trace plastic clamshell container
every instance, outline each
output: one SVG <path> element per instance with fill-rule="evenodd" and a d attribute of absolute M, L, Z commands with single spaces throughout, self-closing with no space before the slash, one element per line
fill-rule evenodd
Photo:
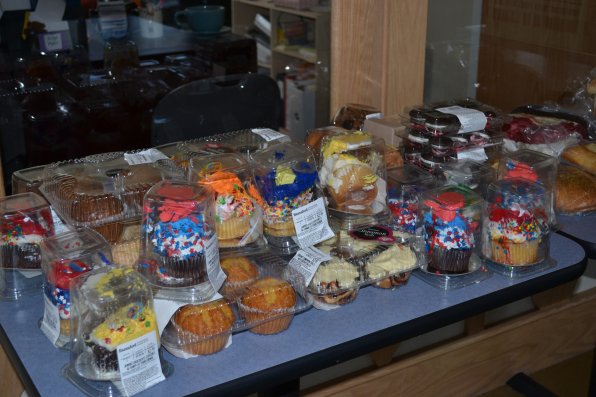
<path fill-rule="evenodd" d="M 461 161 L 445 163 L 441 169 L 444 182 L 447 185 L 462 185 L 467 187 L 478 193 L 481 197 L 485 197 L 486 195 L 488 185 L 495 180 L 496 176 L 495 170 L 487 164 L 473 161 L 471 160 L 463 160 Z"/>
<path fill-rule="evenodd" d="M 390 224 L 394 230 L 411 235 L 421 234 L 422 220 L 420 213 L 420 196 L 422 192 L 434 188 L 436 184 L 435 179 L 428 173 L 412 165 L 406 164 L 403 166 L 388 171 L 387 178 L 387 200 L 391 218 Z"/>
<path fill-rule="evenodd" d="M 305 144 L 312 152 L 315 158 L 318 164 L 319 160 L 320 150 L 323 137 L 339 132 L 346 132 L 347 130 L 343 128 L 336 126 L 331 125 L 331 126 L 320 127 L 309 130 L 306 135 L 305 140 Z"/>
<path fill-rule="evenodd" d="M 387 216 L 386 199 L 386 170 L 384 160 L 384 143 L 382 139 L 360 131 L 347 131 L 323 137 L 320 154 L 319 173 L 319 180 L 324 193 L 328 199 L 328 211 L 334 216 L 342 216 L 354 214 L 359 216 L 364 215 Z"/>
<path fill-rule="evenodd" d="M 126 395 L 114 382 L 122 380 L 122 372 L 129 369 L 120 368 L 120 364 L 130 350 L 155 367 L 147 370 L 146 377 L 158 378 L 152 384 L 172 372 L 167 363 L 160 357 L 160 339 L 150 286 L 140 274 L 132 269 L 119 267 L 105 267 L 90 271 L 76 278 L 71 283 L 72 326 L 71 360 L 62 370 L 65 377 L 88 394 L 104 397 Z M 136 349 L 135 342 L 140 344 L 142 350 Z M 125 363 L 131 363 L 129 358 Z"/>
<path fill-rule="evenodd" d="M 312 202 L 321 196 L 318 187 L 318 174 L 313 154 L 308 148 L 301 144 L 289 142 L 275 144 L 253 156 L 254 165 L 253 169 L 258 196 L 258 202 L 263 210 L 263 231 L 269 245 L 271 246 L 297 250 L 298 246 L 295 241 L 296 231 L 292 215 L 292 211 Z"/>
<path fill-rule="evenodd" d="M 50 339 L 56 338 L 54 342 L 55 346 L 62 347 L 70 341 L 71 309 L 70 280 L 93 269 L 112 264 L 112 256 L 111 249 L 107 241 L 99 233 L 87 228 L 78 228 L 48 238 L 42 241 L 41 245 L 42 261 L 42 267 L 44 278 L 43 290 L 46 306 L 41 326 Z M 60 318 L 58 325 L 52 319 Z"/>
<path fill-rule="evenodd" d="M 315 307 L 319 307 L 323 308 L 340 306 L 353 302 L 356 298 L 363 280 L 362 269 L 358 264 L 354 264 L 345 259 L 333 256 L 331 260 L 321 263 L 311 281 L 308 287 L 309 294 L 313 297 Z"/>
<path fill-rule="evenodd" d="M 195 182 L 202 186 L 209 186 L 215 193 L 214 227 L 217 234 L 220 249 L 228 250 L 261 249 L 265 244 L 263 237 L 263 214 L 261 209 L 250 192 L 254 185 L 254 179 L 251 167 L 245 158 L 238 154 L 230 153 L 191 157 L 188 177 L 190 182 Z"/>
<path fill-rule="evenodd" d="M 362 104 L 348 103 L 344 105 L 337 111 L 332 120 L 332 125 L 343 128 L 347 130 L 361 130 L 367 117 L 374 114 L 380 114 L 380 110 L 372 106 Z"/>
<path fill-rule="evenodd" d="M 41 252 L 40 245 L 43 239 L 53 236 L 55 231 L 50 205 L 40 196 L 33 191 L 0 198 L 0 299 L 15 300 L 22 296 L 39 291 L 41 287 Z"/>
<path fill-rule="evenodd" d="M 41 165 L 15 171 L 12 175 L 11 181 L 12 189 L 12 195 L 29 192 L 33 192 L 38 194 L 43 195 L 39 189 L 42 183 L 42 177 L 45 166 Z"/>
<path fill-rule="evenodd" d="M 509 179 L 492 182 L 489 186 L 483 212 L 484 221 L 482 231 L 482 256 L 496 264 L 513 267 L 522 266 L 530 266 L 538 264 L 549 258 L 550 227 L 549 226 L 547 192 L 544 186 L 540 184 L 521 179 Z"/>
<path fill-rule="evenodd" d="M 135 151 L 133 152 L 115 152 L 88 156 L 83 158 L 50 164 L 45 168 L 41 190 L 59 216 L 69 225 L 91 227 L 98 231 L 111 243 L 118 242 L 123 231 L 122 222 L 142 217 L 142 201 L 145 194 L 150 187 L 163 179 L 183 178 L 182 172 L 169 160 L 159 156 L 154 158 L 155 152 L 146 155 L 147 151 Z"/>
<path fill-rule="evenodd" d="M 309 309 L 312 305 L 312 298 L 307 292 L 303 276 L 287 265 L 287 261 L 274 254 L 262 253 L 252 255 L 229 257 L 230 267 L 239 266 L 245 267 L 248 262 L 254 268 L 256 275 L 252 274 L 250 278 L 246 278 L 242 286 L 236 285 L 231 288 L 225 283 L 220 291 L 224 297 L 210 302 L 195 304 L 190 307 L 182 306 L 173 316 L 162 334 L 162 343 L 172 354 L 183 357 L 212 354 L 224 348 L 230 335 L 247 330 L 256 334 L 267 335 L 281 332 L 289 327 L 295 315 Z M 205 320 L 209 321 L 212 326 L 206 325 Z"/>
<path fill-rule="evenodd" d="M 426 245 L 426 263 L 422 266 L 425 271 L 439 275 L 460 274 L 468 273 L 477 267 L 474 263 L 478 260 L 478 251 L 480 243 L 481 219 L 481 197 L 470 189 L 463 186 L 445 186 L 427 191 L 422 196 L 422 212 Z"/>
<path fill-rule="evenodd" d="M 209 299 L 216 293 L 209 278 L 209 271 L 217 257 L 218 248 L 214 224 L 214 194 L 212 190 L 193 183 L 182 181 L 163 181 L 150 188 L 144 199 L 144 214 L 141 229 L 141 255 L 136 269 L 147 278 L 158 294 L 162 292 L 173 299 L 188 301 L 204 301 Z"/>

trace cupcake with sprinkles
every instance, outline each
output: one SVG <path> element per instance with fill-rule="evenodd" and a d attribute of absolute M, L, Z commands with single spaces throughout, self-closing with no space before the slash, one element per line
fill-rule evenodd
<path fill-rule="evenodd" d="M 264 215 L 263 225 L 265 234 L 268 238 L 269 243 L 279 242 L 277 237 L 290 237 L 295 236 L 296 232 L 292 216 L 292 211 L 310 203 L 318 197 L 316 186 L 318 179 L 314 157 L 310 151 L 302 145 L 287 142 L 275 145 L 264 151 L 255 155 L 255 161 L 260 165 L 255 173 L 256 188 L 251 190 L 252 194 L 263 209 Z"/>
<path fill-rule="evenodd" d="M 220 247 L 239 247 L 254 241 L 262 234 L 262 217 L 248 191 L 248 187 L 254 182 L 252 176 L 248 170 L 248 163 L 238 154 L 230 153 L 225 155 L 219 154 L 191 158 L 189 174 L 191 182 L 197 182 L 202 186 L 209 186 L 215 193 L 215 230 L 217 234 Z"/>
<path fill-rule="evenodd" d="M 508 179 L 495 182 L 490 185 L 485 211 L 486 220 L 483 229 L 483 256 L 496 263 L 509 266 L 525 266 L 538 263 L 546 259 L 548 253 L 547 238 L 549 229 L 545 198 L 545 191 L 543 186 L 524 179 Z"/>
<path fill-rule="evenodd" d="M 469 189 L 462 187 L 447 186 L 437 189 L 431 190 L 424 195 L 423 210 L 424 233 L 426 242 L 427 264 L 427 271 L 439 274 L 462 274 L 470 271 L 470 259 L 477 246 L 480 221 L 480 197 Z"/>
<path fill-rule="evenodd" d="M 208 281 L 206 270 L 205 245 L 214 233 L 213 226 L 213 193 L 210 189 L 190 183 L 181 181 L 163 181 L 151 187 L 146 196 L 144 202 L 144 215 L 142 228 L 144 257 L 138 268 L 142 273 L 151 272 L 155 277 L 155 281 L 160 285 L 177 287 L 197 285 Z"/>
<path fill-rule="evenodd" d="M 43 239 L 54 235 L 54 224 L 49 204 L 40 196 L 35 193 L 28 192 L 11 196 L 0 198 L 0 236 L 1 258 L 0 267 L 7 268 L 30 269 L 39 269 L 41 265 L 41 258 L 39 245 Z"/>

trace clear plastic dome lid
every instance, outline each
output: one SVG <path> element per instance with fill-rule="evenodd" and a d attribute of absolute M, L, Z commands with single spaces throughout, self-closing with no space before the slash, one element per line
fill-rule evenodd
<path fill-rule="evenodd" d="M 504 154 L 499 163 L 499 168 L 498 175 L 499 179 L 512 178 L 521 178 L 533 182 L 538 182 L 548 187 L 552 187 L 555 181 L 557 170 L 558 161 L 556 157 L 550 156 L 543 153 L 527 149 L 522 149 L 515 152 Z"/>

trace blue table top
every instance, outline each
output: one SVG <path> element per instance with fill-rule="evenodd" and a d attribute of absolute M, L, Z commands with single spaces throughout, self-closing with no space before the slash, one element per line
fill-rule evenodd
<path fill-rule="evenodd" d="M 557 215 L 557 220 L 560 228 L 559 232 L 568 237 L 578 242 L 586 251 L 589 258 L 596 258 L 596 214 L 591 214 L 589 215 L 578 216 L 566 215 Z"/>
<path fill-rule="evenodd" d="M 139 394 L 141 396 L 176 396 L 196 393 L 200 395 L 226 395 L 250 393 L 266 387 L 291 380 L 334 364 L 446 325 L 578 278 L 585 271 L 586 259 L 584 251 L 579 244 L 558 234 L 551 236 L 551 256 L 557 265 L 537 274 L 521 278 L 511 278 L 496 274 L 476 284 L 445 291 L 433 286 L 417 277 L 411 277 L 406 285 L 396 290 L 383 290 L 372 287 L 363 288 L 354 302 L 333 311 L 310 310 L 296 316 L 289 329 L 279 334 L 266 336 L 244 332 L 234 335 L 232 345 L 217 354 L 185 360 L 164 352 L 164 358 L 174 366 L 174 373 L 165 381 Z M 38 321 L 43 312 L 42 293 L 13 302 L 0 301 L 0 338 L 4 347 L 22 377 L 30 395 L 54 396 L 59 395 L 75 396 L 81 393 L 61 375 L 61 368 L 69 361 L 69 353 L 55 349 L 38 328 Z"/>

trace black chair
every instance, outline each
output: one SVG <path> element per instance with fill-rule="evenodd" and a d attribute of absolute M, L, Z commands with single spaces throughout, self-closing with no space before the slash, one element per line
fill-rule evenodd
<path fill-rule="evenodd" d="M 156 146 L 168 143 L 204 137 L 221 133 L 256 127 L 278 129 L 281 121 L 282 101 L 277 83 L 270 77 L 258 74 L 224 76 L 194 81 L 177 88 L 162 98 L 154 109 L 151 136 L 151 145 Z"/>

